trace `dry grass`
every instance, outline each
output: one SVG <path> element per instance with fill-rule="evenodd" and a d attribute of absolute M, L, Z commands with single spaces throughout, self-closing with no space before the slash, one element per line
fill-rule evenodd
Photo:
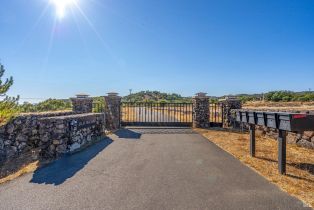
<path fill-rule="evenodd" d="M 247 134 L 238 133 L 227 131 L 196 129 L 201 134 L 224 150 L 231 154 L 242 162 L 250 167 L 283 190 L 292 195 L 298 198 L 309 205 L 314 206 L 314 160 L 313 156 L 314 150 L 299 147 L 292 144 L 287 144 L 287 173 L 285 176 L 278 173 L 277 157 L 277 142 L 272 139 L 258 136 L 256 139 L 256 157 L 254 158 L 250 157 L 249 152 L 249 135 Z"/>
<path fill-rule="evenodd" d="M 14 173 L 10 175 L 0 179 L 0 184 L 4 183 L 8 181 L 10 181 L 22 175 L 30 172 L 34 172 L 39 166 L 39 161 L 36 161 L 31 163 L 21 168 L 21 169 Z"/>
<path fill-rule="evenodd" d="M 278 110 L 276 111 L 285 110 L 306 111 L 314 111 L 314 102 L 270 102 L 256 101 L 252 101 L 250 102 L 245 102 L 247 103 L 243 104 L 243 108 L 248 109 L 268 110 Z"/>

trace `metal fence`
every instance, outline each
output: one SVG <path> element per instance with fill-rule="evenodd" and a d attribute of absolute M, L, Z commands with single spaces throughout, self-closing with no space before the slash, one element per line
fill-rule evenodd
<path fill-rule="evenodd" d="M 223 125 L 224 119 L 224 105 L 221 103 L 210 103 L 209 108 L 209 119 L 210 125 L 216 127 L 216 126 L 221 127 Z"/>
<path fill-rule="evenodd" d="M 121 103 L 121 123 L 123 126 L 130 125 L 168 126 L 192 126 L 193 103 L 147 103 L 125 102 Z"/>

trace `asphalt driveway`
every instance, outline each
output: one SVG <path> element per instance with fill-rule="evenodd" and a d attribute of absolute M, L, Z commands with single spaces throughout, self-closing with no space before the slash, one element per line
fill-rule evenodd
<path fill-rule="evenodd" d="M 39 169 L 33 173 L 25 175 L 13 181 L 0 185 L 0 209 L 132 209 L 136 210 L 143 209 L 240 209 L 306 209 L 300 201 L 283 192 L 256 173 L 206 139 L 189 129 L 168 129 L 143 128 L 139 129 L 127 129 L 121 130 L 83 151 L 70 156 L 66 156 L 43 168 Z"/>

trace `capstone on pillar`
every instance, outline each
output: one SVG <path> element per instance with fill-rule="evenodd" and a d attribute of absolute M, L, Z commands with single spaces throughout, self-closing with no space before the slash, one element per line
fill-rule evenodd
<path fill-rule="evenodd" d="M 85 94 L 77 94 L 75 98 L 70 98 L 72 102 L 72 108 L 73 112 L 78 113 L 90 113 L 92 112 L 93 100 L 89 95 Z"/>

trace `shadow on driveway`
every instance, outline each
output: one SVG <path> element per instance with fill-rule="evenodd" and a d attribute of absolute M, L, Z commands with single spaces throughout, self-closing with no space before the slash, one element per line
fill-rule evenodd
<path fill-rule="evenodd" d="M 141 137 L 141 133 L 137 132 L 134 131 L 126 128 L 122 128 L 124 129 L 121 129 L 115 132 L 114 134 L 118 136 L 119 138 L 134 139 L 140 139 Z"/>
<path fill-rule="evenodd" d="M 35 171 L 31 180 L 30 181 L 31 183 L 61 185 L 66 179 L 70 178 L 76 174 L 80 170 L 92 159 L 99 153 L 103 150 L 110 144 L 113 142 L 110 138 L 106 138 L 102 140 L 77 153 L 71 154 L 73 155 L 68 154 L 55 161 L 48 165 L 40 168 Z"/>

